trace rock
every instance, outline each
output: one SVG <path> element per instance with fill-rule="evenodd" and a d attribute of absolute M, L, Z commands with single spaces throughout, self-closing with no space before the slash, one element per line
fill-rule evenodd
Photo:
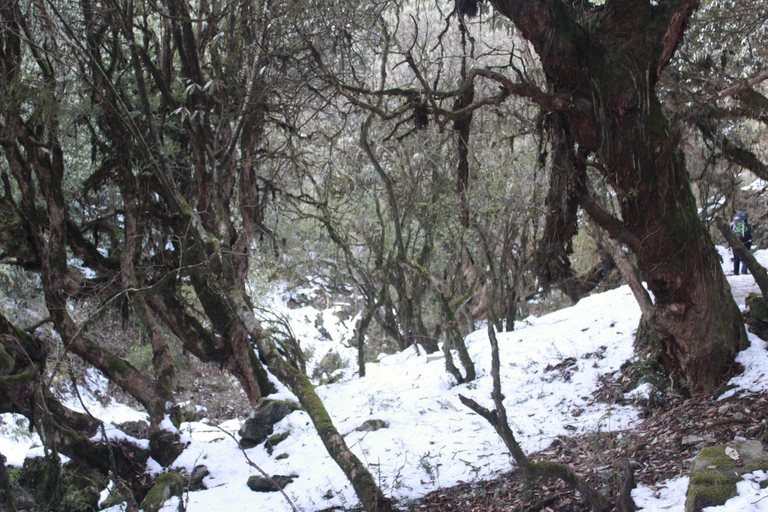
<path fill-rule="evenodd" d="M 195 491 L 204 489 L 208 488 L 203 484 L 203 479 L 210 474 L 208 468 L 204 465 L 197 465 L 193 470 L 190 476 L 189 485 L 189 491 Z"/>
<path fill-rule="evenodd" d="M 165 502 L 173 496 L 181 496 L 184 489 L 184 478 L 177 474 L 170 472 L 159 475 L 155 480 L 152 487 L 140 505 L 140 509 L 146 512 L 158 512 L 162 507 Z"/>
<path fill-rule="evenodd" d="M 312 378 L 325 384 L 332 383 L 331 380 L 339 380 L 344 373 L 336 374 L 337 371 L 345 368 L 346 363 L 339 353 L 335 350 L 331 350 L 322 358 L 313 371 Z M 334 379 L 334 374 L 337 377 Z"/>
<path fill-rule="evenodd" d="M 282 442 L 290 436 L 290 432 L 283 432 L 285 433 L 275 434 L 270 436 L 265 443 L 265 447 L 269 455 L 272 455 L 275 446 Z"/>
<path fill-rule="evenodd" d="M 768 304 L 762 294 L 756 293 L 750 293 L 745 299 L 745 304 L 755 318 L 764 322 L 768 322 Z"/>
<path fill-rule="evenodd" d="M 247 485 L 253 492 L 275 492 L 283 489 L 295 479 L 299 475 L 292 475 L 288 476 L 282 475 L 274 475 L 270 478 L 280 487 L 278 488 L 268 479 L 262 476 L 255 476 L 255 475 L 248 478 Z"/>
<path fill-rule="evenodd" d="M 5 464 L 6 460 L 4 455 L 0 454 L 0 510 L 12 510 L 13 501 L 13 495 L 11 491 L 10 484 Z"/>
<path fill-rule="evenodd" d="M 61 465 L 58 456 L 43 457 L 26 458 L 19 475 L 18 486 L 14 491 L 17 508 L 27 508 L 31 510 L 47 510 L 55 507 L 58 510 L 97 510 L 100 492 L 108 483 L 105 477 L 96 471 L 80 465 L 72 461 Z M 26 504 L 20 505 L 19 498 Z"/>
<path fill-rule="evenodd" d="M 149 439 L 149 431 L 150 425 L 145 421 L 139 420 L 137 421 L 130 421 L 117 424 L 117 428 L 121 430 L 128 435 L 137 439 Z"/>
<path fill-rule="evenodd" d="M 63 468 L 61 484 L 64 490 L 64 494 L 60 504 L 60 510 L 69 510 L 73 511 L 86 510 L 97 510 L 100 496 L 100 492 L 108 483 L 105 477 L 96 471 L 82 466 L 71 461 L 64 464 Z"/>
<path fill-rule="evenodd" d="M 689 435 L 684 437 L 683 437 L 681 441 L 681 444 L 686 445 L 694 445 L 706 441 L 702 437 L 694 435 Z"/>
<path fill-rule="evenodd" d="M 355 429 L 355 431 L 359 431 L 370 432 L 389 427 L 389 423 L 383 420 L 375 419 L 370 419 L 372 420 L 367 420 L 360 426 Z"/>
<path fill-rule="evenodd" d="M 751 332 L 755 334 L 763 340 L 768 342 L 768 305 L 762 295 L 755 293 L 751 293 L 745 299 L 745 304 L 748 309 L 744 314 L 744 318 Z"/>
<path fill-rule="evenodd" d="M 160 428 L 150 428 L 150 449 L 152 456 L 162 467 L 169 467 L 184 450 L 188 444 L 181 442 L 180 433 L 174 432 Z"/>
<path fill-rule="evenodd" d="M 239 432 L 241 438 L 240 443 L 241 447 L 245 449 L 251 448 L 265 441 L 272 434 L 274 425 L 288 415 L 301 408 L 293 402 L 273 400 L 265 398 L 259 402 L 250 418 L 246 420 Z"/>
<path fill-rule="evenodd" d="M 733 441 L 725 445 L 721 445 L 704 448 L 694 459 L 686 501 L 685 512 L 700 512 L 704 507 L 721 505 L 736 494 L 736 483 L 741 480 L 742 475 L 758 470 L 768 470 L 768 455 L 765 451 L 760 441 L 749 440 L 745 441 Z"/>

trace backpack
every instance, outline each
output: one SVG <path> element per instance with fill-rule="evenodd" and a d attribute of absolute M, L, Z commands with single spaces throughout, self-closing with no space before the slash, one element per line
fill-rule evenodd
<path fill-rule="evenodd" d="M 751 227 L 747 220 L 748 216 L 747 212 L 739 211 L 735 215 L 731 226 L 732 230 L 740 240 L 740 241 L 745 242 L 751 241 L 752 236 L 751 233 Z"/>

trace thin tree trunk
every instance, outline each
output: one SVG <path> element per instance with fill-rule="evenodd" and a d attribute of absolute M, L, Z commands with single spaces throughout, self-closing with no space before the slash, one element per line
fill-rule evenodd
<path fill-rule="evenodd" d="M 716 222 L 717 227 L 732 249 L 735 255 L 738 256 L 739 260 L 744 262 L 758 285 L 764 298 L 768 298 L 768 273 L 764 267 L 756 260 L 752 253 L 735 235 L 730 228 L 727 222 L 721 218 L 717 217 Z"/>
<path fill-rule="evenodd" d="M 463 404 L 487 420 L 495 429 L 509 450 L 514 460 L 526 479 L 545 479 L 558 478 L 577 491 L 585 498 L 592 508 L 598 511 L 606 511 L 611 508 L 611 504 L 583 478 L 575 473 L 569 466 L 545 460 L 532 462 L 523 451 L 516 439 L 513 431 L 509 426 L 505 407 L 503 403 L 504 396 L 501 391 L 499 350 L 493 322 L 489 322 L 488 332 L 492 350 L 492 371 L 493 385 L 492 396 L 495 408 L 491 411 L 485 408 L 473 400 L 459 394 L 459 399 Z"/>

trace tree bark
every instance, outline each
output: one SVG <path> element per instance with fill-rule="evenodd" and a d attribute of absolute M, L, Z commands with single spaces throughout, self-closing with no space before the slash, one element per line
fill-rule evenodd
<path fill-rule="evenodd" d="M 56 400 L 47 388 L 44 381 L 47 352 L 45 342 L 14 325 L 0 313 L 0 359 L 4 362 L 0 368 L 0 413 L 18 413 L 28 418 L 48 449 L 61 453 L 83 465 L 97 470 L 107 477 L 111 471 L 117 471 L 117 477 L 125 479 L 135 491 L 142 492 L 145 466 L 150 454 L 138 447 L 126 442 L 113 442 L 105 440 L 93 441 L 92 438 L 98 434 L 101 422 L 87 415 L 69 409 Z"/>

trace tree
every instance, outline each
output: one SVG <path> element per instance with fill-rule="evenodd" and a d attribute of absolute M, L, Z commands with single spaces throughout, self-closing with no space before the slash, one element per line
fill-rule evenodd
<path fill-rule="evenodd" d="M 660 2 L 607 1 L 604 5 L 532 0 L 494 0 L 489 3 L 498 14 L 511 20 L 539 55 L 548 83 L 548 91 L 522 89 L 523 85 L 495 75 L 501 86 L 529 97 L 560 118 L 562 124 L 553 128 L 566 142 L 573 162 L 570 172 L 576 183 L 572 193 L 582 208 L 615 239 L 633 250 L 654 299 L 654 312 L 651 321 L 657 332 L 663 358 L 670 371 L 687 381 L 694 392 L 710 391 L 727 375 L 737 352 L 747 344 L 742 320 L 732 297 L 711 239 L 699 219 L 679 143 L 681 133 L 670 124 L 663 111 L 657 89 L 659 78 L 673 57 L 698 2 L 691 0 Z M 621 219 L 608 214 L 590 194 L 588 169 L 593 170 L 614 189 L 620 204 Z"/>
<path fill-rule="evenodd" d="M 668 121 L 659 92 L 659 81 L 674 56 L 697 5 L 695 0 L 652 2 L 609 1 L 601 5 L 539 0 L 490 0 L 493 24 L 508 29 L 507 61 L 499 58 L 498 44 L 477 61 L 480 65 L 462 71 L 440 59 L 416 58 L 426 46 L 420 32 L 406 43 L 393 44 L 412 77 L 398 81 L 398 87 L 382 88 L 368 86 L 356 76 L 330 72 L 321 62 L 322 72 L 351 103 L 388 119 L 411 115 L 417 128 L 431 122 L 444 129 L 449 121 L 471 121 L 470 114 L 482 108 L 494 108 L 516 95 L 533 101 L 547 112 L 547 129 L 553 145 L 553 169 L 558 172 L 549 206 L 559 210 L 547 227 L 560 233 L 544 234 L 550 245 L 545 252 L 567 258 L 578 221 L 577 207 L 633 253 L 655 299 L 651 322 L 657 337 L 657 352 L 668 369 L 695 392 L 710 391 L 727 375 L 737 352 L 747 344 L 741 316 L 730 294 L 714 245 L 700 220 L 680 144 L 681 132 Z M 522 37 L 539 57 L 544 75 L 543 81 L 526 73 L 515 62 L 527 60 L 518 37 Z M 609 184 L 617 199 L 619 216 L 603 208 L 592 191 L 597 180 Z M 447 19 L 459 12 L 458 25 L 467 29 L 466 18 L 484 10 L 484 2 L 460 1 Z M 557 280 L 570 277 L 567 263 L 561 269 L 542 266 Z M 399 14 L 417 23 L 419 7 L 409 5 Z M 453 89 L 443 78 L 449 68 L 462 80 Z M 388 108 L 377 100 L 383 96 L 398 100 Z M 442 43 L 448 28 L 438 34 L 436 46 Z M 458 175 L 466 172 L 460 152 Z"/>
<path fill-rule="evenodd" d="M 167 427 L 166 417 L 179 422 L 173 393 L 174 369 L 165 339 L 171 333 L 179 338 L 187 351 L 204 361 L 218 362 L 238 379 L 253 405 L 274 389 L 265 367 L 292 390 L 313 421 L 330 454 L 348 476 L 366 510 L 388 510 L 389 503 L 362 462 L 349 450 L 300 365 L 274 341 L 256 316 L 246 285 L 252 249 L 275 234 L 266 221 L 267 208 L 279 187 L 276 179 L 280 163 L 291 159 L 282 152 L 300 128 L 301 116 L 319 96 L 307 88 L 301 61 L 309 58 L 298 29 L 309 29 L 298 6 L 247 1 L 219 4 L 177 2 L 119 4 L 109 1 L 73 3 L 1 2 L 0 140 L 4 158 L 2 220 L 18 237 L 1 239 L 5 261 L 37 271 L 42 279 L 47 309 L 65 347 L 96 368 L 145 406 L 151 421 L 151 456 L 168 466 L 181 450 L 178 433 Z M 67 304 L 79 300 L 97 300 L 106 308 L 118 302 L 139 318 L 153 351 L 154 375 L 145 375 L 100 344 L 98 336 L 71 314 Z M 331 53 L 342 35 L 336 31 L 334 7 L 312 22 L 326 33 L 323 50 Z M 3 400 L 2 409 L 37 415 L 22 403 Z M 15 396 L 10 377 L 2 381 L 3 396 Z M 63 453 L 74 458 L 74 444 L 59 443 Z M 85 277 L 76 272 L 72 260 L 91 271 Z M 8 326 L 20 340 L 24 331 Z M 23 366 L 23 376 L 36 368 Z"/>

